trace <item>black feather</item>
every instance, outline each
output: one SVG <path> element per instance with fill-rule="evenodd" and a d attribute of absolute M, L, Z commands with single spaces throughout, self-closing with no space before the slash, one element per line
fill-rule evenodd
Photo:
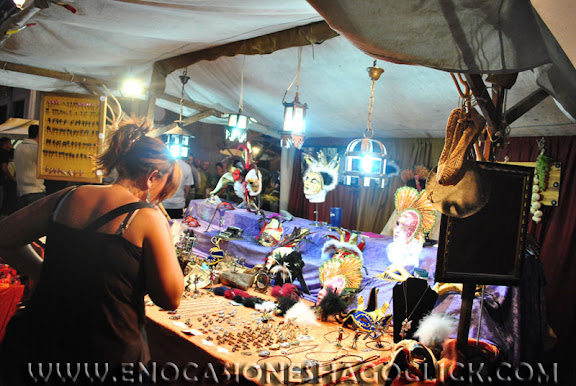
<path fill-rule="evenodd" d="M 283 316 L 291 307 L 295 305 L 298 301 L 291 297 L 279 297 L 278 300 L 278 304 L 277 313 L 279 316 Z"/>
<path fill-rule="evenodd" d="M 319 306 L 321 310 L 321 317 L 323 321 L 327 320 L 328 316 L 333 315 L 339 315 L 345 311 L 348 305 L 345 300 L 335 293 L 333 291 L 331 288 L 328 288 L 326 294 L 320 303 Z"/>

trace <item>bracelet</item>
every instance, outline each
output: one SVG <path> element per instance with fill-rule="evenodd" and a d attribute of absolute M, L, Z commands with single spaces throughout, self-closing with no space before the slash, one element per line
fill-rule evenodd
<path fill-rule="evenodd" d="M 274 355 L 262 358 L 261 358 L 256 362 L 256 366 L 257 365 L 261 368 L 263 367 L 259 364 L 263 361 L 267 360 L 271 358 L 280 357 L 288 359 L 289 363 L 288 364 L 285 368 L 276 370 L 273 370 L 263 369 L 267 372 L 282 372 L 288 370 L 292 365 L 292 361 L 288 356 L 282 355 Z"/>
<path fill-rule="evenodd" d="M 378 342 L 376 341 L 368 341 L 370 342 L 365 342 L 365 346 L 370 349 L 378 351 L 390 351 L 392 347 L 392 344 L 389 342 L 383 341 L 385 342 L 380 342 L 380 344 L 385 344 L 388 346 L 385 348 L 379 348 L 378 346 Z M 373 343 L 376 343 L 374 348 L 369 345 Z"/>
<path fill-rule="evenodd" d="M 333 343 L 337 341 L 338 340 L 332 341 L 328 340 L 328 338 L 326 336 L 332 333 L 337 332 L 338 332 L 338 330 L 334 330 L 324 334 L 324 339 L 330 343 Z M 345 333 L 347 334 L 342 336 L 344 337 L 340 340 L 342 341 L 347 339 L 350 335 L 350 333 L 348 332 Z"/>
<path fill-rule="evenodd" d="M 305 354 L 305 358 L 309 360 L 314 361 L 320 364 L 325 364 L 333 362 L 343 357 L 348 356 L 348 350 L 343 348 L 339 348 L 338 350 L 330 352 L 322 352 L 324 351 L 316 352 L 312 352 Z M 337 354 L 337 353 L 342 350 L 345 352 L 343 355 L 338 356 L 331 359 L 322 361 L 323 360 L 318 360 L 314 358 L 310 358 L 308 354 Z"/>
<path fill-rule="evenodd" d="M 309 345 L 295 346 L 283 351 L 283 354 L 286 355 L 294 355 L 298 354 L 315 349 L 316 348 L 320 345 L 317 344 L 313 344 Z M 295 349 L 299 349 L 304 348 L 306 349 L 294 352 L 291 352 L 291 350 Z"/>

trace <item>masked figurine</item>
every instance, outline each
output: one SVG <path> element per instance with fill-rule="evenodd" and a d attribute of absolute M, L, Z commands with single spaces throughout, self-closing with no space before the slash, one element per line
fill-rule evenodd
<path fill-rule="evenodd" d="M 409 265 L 418 266 L 420 253 L 422 249 L 425 238 L 425 234 L 430 231 L 434 224 L 436 219 L 436 213 L 424 190 L 420 192 L 417 189 L 409 187 L 401 187 L 396 191 L 395 198 L 396 209 L 398 216 L 393 233 L 393 241 L 388 247 L 388 259 L 394 265 L 403 267 Z"/>
<path fill-rule="evenodd" d="M 248 211 L 257 212 L 259 208 L 255 201 L 256 197 L 262 192 L 262 174 L 256 165 L 252 160 L 252 148 L 249 141 L 245 144 L 238 146 L 238 149 L 243 151 L 243 157 L 244 165 L 240 164 L 235 167 L 231 167 L 229 171 L 222 175 L 215 188 L 209 193 L 211 197 L 216 194 L 228 183 L 233 183 L 235 194 L 244 201 L 237 207 L 246 207 Z"/>
<path fill-rule="evenodd" d="M 339 159 L 337 153 L 332 160 L 328 162 L 323 152 L 319 150 L 317 160 L 313 157 L 305 153 L 302 154 L 308 166 L 308 167 L 303 177 L 304 187 L 304 193 L 307 199 L 312 203 L 321 203 L 325 201 L 326 194 L 337 186 L 338 180 Z"/>
<path fill-rule="evenodd" d="M 265 266 L 270 273 L 274 277 L 275 285 L 282 285 L 285 283 L 291 283 L 297 278 L 303 290 L 306 294 L 310 293 L 302 274 L 302 270 L 305 264 L 300 253 L 297 248 L 298 244 L 306 238 L 311 232 L 307 229 L 303 229 L 296 227 L 290 235 L 284 237 L 275 249 L 267 256 Z"/>
<path fill-rule="evenodd" d="M 332 235 L 327 235 L 331 240 L 327 241 L 324 245 L 322 254 L 324 259 L 328 258 L 328 253 L 335 252 L 330 259 L 329 259 L 319 267 L 319 275 L 320 283 L 323 287 L 318 294 L 318 305 L 329 291 L 341 296 L 344 292 L 353 292 L 359 289 L 361 286 L 363 278 L 362 270 L 363 264 L 363 251 L 365 243 L 361 236 L 358 241 L 358 235 L 345 230 L 331 227 L 331 229 L 336 231 L 340 234 L 340 238 Z"/>

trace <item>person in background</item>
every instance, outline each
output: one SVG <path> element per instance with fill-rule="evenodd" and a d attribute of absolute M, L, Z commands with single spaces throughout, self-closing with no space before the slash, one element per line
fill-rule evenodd
<path fill-rule="evenodd" d="M 190 190 L 189 196 L 187 198 L 187 203 L 191 200 L 196 198 L 196 194 L 198 190 L 198 186 L 200 179 L 200 174 L 197 167 L 195 165 L 195 159 L 193 155 L 188 155 L 186 162 L 187 162 L 191 169 L 193 177 L 194 183 Z"/>
<path fill-rule="evenodd" d="M 5 196 L 3 208 L 3 213 L 9 215 L 18 209 L 17 198 L 17 190 L 16 175 L 14 163 L 14 149 L 12 149 L 9 154 L 8 172 L 10 173 L 6 185 L 4 186 Z"/>
<path fill-rule="evenodd" d="M 14 157 L 14 163 L 16 174 L 18 200 L 18 204 L 20 208 L 24 207 L 46 196 L 44 180 L 37 178 L 37 165 L 38 149 L 39 125 L 30 125 L 28 129 L 28 138 L 26 139 L 16 147 Z"/>
<path fill-rule="evenodd" d="M 9 183 L 10 181 L 15 182 L 15 177 L 12 176 L 9 170 L 10 154 L 13 151 L 11 139 L 7 137 L 2 137 L 0 140 L 0 214 L 7 214 L 4 210 L 6 203 L 8 192 L 7 192 Z"/>
<path fill-rule="evenodd" d="M 207 171 L 209 166 L 209 161 L 199 161 L 200 166 L 198 169 L 200 177 L 199 183 L 196 190 L 196 198 L 205 198 L 210 190 L 210 185 L 211 181 L 210 176 Z"/>
<path fill-rule="evenodd" d="M 164 200 L 162 204 L 169 216 L 173 219 L 179 219 L 183 218 L 183 213 L 188 203 L 187 198 L 189 196 L 191 187 L 194 183 L 194 178 L 190 166 L 182 159 L 178 158 L 177 161 L 182 173 L 182 178 L 179 187 L 172 197 Z"/>
<path fill-rule="evenodd" d="M 149 120 L 134 118 L 121 123 L 116 131 L 110 131 L 107 150 L 96 158 L 96 167 L 106 175 L 113 169 L 118 170 L 118 179 L 112 185 L 87 185 L 67 188 L 34 202 L 0 222 L 0 256 L 20 273 L 34 279 L 37 285 L 26 307 L 18 311 L 9 323 L 0 350 L 0 385 L 21 385 L 36 384 L 27 368 L 41 363 L 64 369 L 66 363 L 106 364 L 107 384 L 112 383 L 112 376 L 119 380 L 126 364 L 133 364 L 134 376 L 139 376 L 139 363 L 146 364 L 150 357 L 144 325 L 146 320 L 144 298 L 146 294 L 162 309 L 173 310 L 179 306 L 184 288 L 183 275 L 176 254 L 168 222 L 156 205 L 174 193 L 180 184 L 180 169 L 163 142 L 145 135 L 152 127 Z M 42 261 L 29 244 L 43 235 L 48 235 L 45 257 Z M 80 374 L 74 384 L 91 384 L 90 374 Z M 58 376 L 53 376 L 50 383 L 58 381 Z"/>

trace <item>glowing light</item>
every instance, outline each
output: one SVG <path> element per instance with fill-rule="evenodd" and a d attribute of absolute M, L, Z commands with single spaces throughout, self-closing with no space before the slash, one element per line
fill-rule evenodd
<path fill-rule="evenodd" d="M 122 88 L 122 92 L 125 96 L 136 97 L 140 96 L 144 94 L 144 88 L 139 80 L 135 79 L 128 79 L 123 83 Z"/>
<path fill-rule="evenodd" d="M 173 157 L 176 158 L 180 156 L 181 152 L 181 146 L 176 144 L 172 145 L 171 144 L 169 148 Z"/>
<path fill-rule="evenodd" d="M 361 166 L 364 173 L 369 173 L 371 172 L 373 168 L 373 164 L 374 160 L 372 157 L 368 156 L 364 156 L 361 160 Z"/>

